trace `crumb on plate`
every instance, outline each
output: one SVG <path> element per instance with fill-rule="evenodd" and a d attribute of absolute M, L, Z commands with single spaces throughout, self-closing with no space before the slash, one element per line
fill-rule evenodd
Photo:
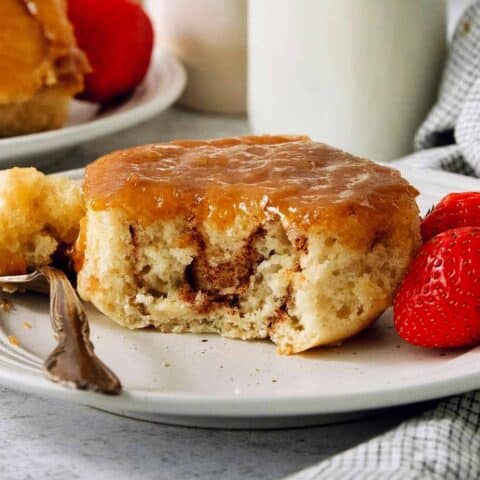
<path fill-rule="evenodd" d="M 13 303 L 9 300 L 5 298 L 1 298 L 0 301 L 0 309 L 7 313 L 10 312 L 13 307 Z"/>

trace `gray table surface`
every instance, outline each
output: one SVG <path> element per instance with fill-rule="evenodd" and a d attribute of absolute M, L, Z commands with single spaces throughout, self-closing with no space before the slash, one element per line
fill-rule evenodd
<path fill-rule="evenodd" d="M 215 478 L 236 479 L 277 479 L 355 445 L 396 425 L 412 413 L 407 409 L 394 409 L 368 419 L 336 425 L 290 430 L 264 431 L 217 431 L 160 425 L 123 418 L 89 408 L 40 398 L 1 388 L 0 393 L 0 478 L 4 480 L 80 478 L 85 479 L 211 479 Z M 111 150 L 138 144 L 181 138 L 214 137 L 249 133 L 245 118 L 205 115 L 173 109 L 133 129 L 83 145 L 56 159 L 46 170 L 51 172 L 80 167 Z"/>

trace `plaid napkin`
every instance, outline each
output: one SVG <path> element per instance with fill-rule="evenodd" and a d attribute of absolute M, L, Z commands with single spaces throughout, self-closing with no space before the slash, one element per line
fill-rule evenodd
<path fill-rule="evenodd" d="M 371 480 L 378 479 L 399 480 L 428 479 L 449 480 L 480 479 L 480 390 L 439 402 L 435 408 L 403 423 L 395 429 L 290 477 L 289 480 L 307 480 L 340 479 Z M 414 143 L 416 153 L 398 162 L 424 168 L 435 168 L 480 177 L 480 0 L 464 12 L 455 31 L 440 90 L 438 101 L 417 133 Z"/>
<path fill-rule="evenodd" d="M 436 168 L 472 176 L 480 177 L 480 2 L 478 1 L 467 9 L 458 24 L 452 40 L 449 58 L 444 72 L 439 94 L 439 99 L 420 128 L 414 140 L 414 148 L 418 152 L 400 161 L 423 168 Z"/>

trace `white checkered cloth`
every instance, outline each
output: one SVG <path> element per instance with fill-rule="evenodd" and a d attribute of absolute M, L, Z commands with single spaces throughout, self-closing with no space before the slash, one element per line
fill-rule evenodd
<path fill-rule="evenodd" d="M 395 429 L 325 461 L 291 476 L 289 480 L 468 480 L 480 479 L 480 392 L 475 392 L 440 402 L 437 407 L 420 416 L 405 422 Z"/>
<path fill-rule="evenodd" d="M 439 402 L 436 407 L 415 418 L 406 421 L 395 429 L 347 451 L 291 476 L 289 480 L 330 480 L 334 479 L 357 480 L 424 480 L 457 480 L 480 479 L 480 390 Z M 417 152 L 401 161 L 423 168 L 436 168 L 480 177 L 480 0 L 465 12 L 456 29 L 442 82 L 438 101 L 417 133 L 414 143 Z"/>
<path fill-rule="evenodd" d="M 443 76 L 438 101 L 417 133 L 414 143 L 416 153 L 402 161 L 424 168 L 437 168 L 468 175 L 480 177 L 480 3 L 478 1 L 468 8 L 458 23 L 452 42 L 449 56 Z"/>

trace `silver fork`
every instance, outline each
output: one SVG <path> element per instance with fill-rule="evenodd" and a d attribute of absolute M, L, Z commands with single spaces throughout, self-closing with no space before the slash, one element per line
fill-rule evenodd
<path fill-rule="evenodd" d="M 70 282 L 63 271 L 50 267 L 42 267 L 32 273 L 23 275 L 0 276 L 0 283 L 5 290 L 16 288 L 50 294 L 50 312 L 51 324 L 57 340 L 57 346 L 44 362 L 44 373 L 51 380 L 69 387 L 99 392 L 107 394 L 119 394 L 122 388 L 118 377 L 95 355 L 93 345 L 89 338 L 89 324 L 81 302 Z"/>

